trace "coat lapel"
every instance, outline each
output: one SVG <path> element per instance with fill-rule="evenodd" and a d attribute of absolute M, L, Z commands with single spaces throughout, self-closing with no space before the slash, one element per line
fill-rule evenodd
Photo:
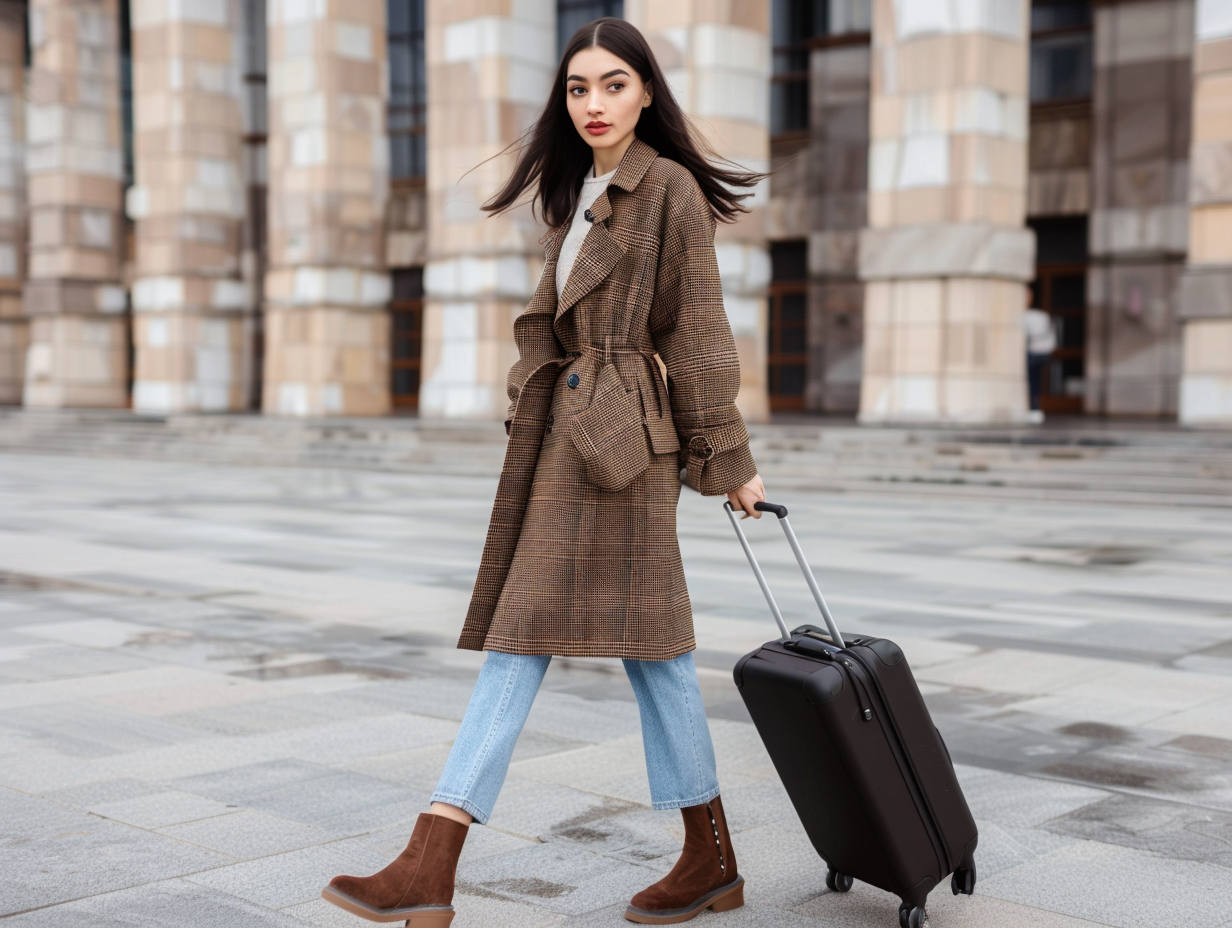
<path fill-rule="evenodd" d="M 557 320 L 569 309 L 603 282 L 614 270 L 624 255 L 624 249 L 612 235 L 607 226 L 612 210 L 609 194 L 613 187 L 629 192 L 633 192 L 659 153 L 653 148 L 636 137 L 623 157 L 613 178 L 591 207 L 593 222 L 583 242 L 558 303 L 556 311 Z M 554 240 L 557 256 L 564 236 Z"/>
<path fill-rule="evenodd" d="M 557 320 L 583 297 L 592 291 L 609 276 L 624 255 L 624 250 L 607 229 L 606 225 L 597 218 L 599 214 L 595 211 L 596 218 L 584 239 L 557 305 L 556 316 Z M 607 196 L 606 191 L 597 200 L 595 206 L 602 200 L 606 203 Z"/>

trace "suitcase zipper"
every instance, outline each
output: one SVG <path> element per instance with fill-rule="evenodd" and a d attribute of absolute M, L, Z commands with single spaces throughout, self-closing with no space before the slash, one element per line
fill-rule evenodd
<path fill-rule="evenodd" d="M 860 708 L 862 718 L 866 723 L 873 718 L 872 703 L 867 687 L 864 682 L 854 671 L 853 665 L 850 660 L 842 659 L 841 663 L 848 668 L 848 675 L 852 681 L 856 694 L 857 702 Z"/>
<path fill-rule="evenodd" d="M 880 701 L 882 714 L 892 734 L 891 747 L 900 765 L 909 776 L 913 790 L 920 800 L 919 805 L 923 812 L 923 820 L 939 864 L 939 879 L 944 877 L 950 870 L 948 853 L 930 802 L 893 716 L 889 708 L 889 703 L 882 692 L 875 676 L 861 658 L 851 650 L 844 651 L 859 665 L 861 673 L 872 681 L 871 691 L 875 691 Z M 854 681 L 856 677 L 853 666 L 844 660 Z"/>

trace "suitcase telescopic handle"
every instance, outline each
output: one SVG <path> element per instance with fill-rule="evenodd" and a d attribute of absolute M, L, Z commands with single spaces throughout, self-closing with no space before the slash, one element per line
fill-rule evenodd
<path fill-rule="evenodd" d="M 841 635 L 788 519 L 788 512 L 786 506 L 765 502 L 759 502 L 753 507 L 760 511 L 774 513 L 781 525 L 811 592 L 821 612 L 833 644 L 839 648 L 845 648 L 845 643 Z M 790 637 L 781 613 L 730 502 L 724 502 L 724 507 L 779 628 L 784 642 Z"/>

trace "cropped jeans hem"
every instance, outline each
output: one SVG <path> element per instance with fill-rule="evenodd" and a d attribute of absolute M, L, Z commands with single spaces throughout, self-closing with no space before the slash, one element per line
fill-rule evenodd
<path fill-rule="evenodd" d="M 692 799 L 674 800 L 655 802 L 651 804 L 653 810 L 660 811 L 685 808 L 708 803 L 720 795 L 720 789 L 716 786 L 704 794 Z"/>
<path fill-rule="evenodd" d="M 437 792 L 432 795 L 430 802 L 435 803 L 440 802 L 458 808 L 470 815 L 479 825 L 487 825 L 490 813 L 481 809 L 468 799 L 449 795 L 444 793 Z"/>

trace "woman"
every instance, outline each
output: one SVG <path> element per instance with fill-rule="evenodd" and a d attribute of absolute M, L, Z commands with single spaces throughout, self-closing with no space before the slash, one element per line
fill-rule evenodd
<path fill-rule="evenodd" d="M 748 447 L 747 430 L 734 402 L 739 383 L 738 357 L 723 305 L 713 241 L 716 219 L 734 220 L 744 196 L 726 188 L 753 186 L 761 175 L 720 170 L 704 158 L 643 36 L 622 19 L 602 18 L 578 30 L 563 56 L 549 99 L 505 186 L 484 208 L 502 213 L 531 188 L 549 226 L 544 272 L 530 304 L 513 326 L 520 357 L 509 374 L 509 443 L 476 585 L 458 647 L 489 652 L 428 813 L 420 814 L 406 850 L 371 878 L 335 877 L 323 898 L 371 921 L 402 921 L 415 928 L 449 924 L 457 859 L 471 821 L 486 823 L 506 773 L 513 749 L 552 655 L 622 657 L 638 701 L 653 807 L 682 810 L 685 830 L 684 852 L 668 875 L 633 898 L 625 917 L 646 924 L 684 921 L 706 908 L 722 911 L 743 905 L 743 889 L 719 796 L 713 753 L 694 665 L 692 618 L 674 526 L 681 479 L 704 494 L 726 497 L 748 515 L 765 492 Z M 656 354 L 666 366 L 667 384 L 660 374 Z"/>

